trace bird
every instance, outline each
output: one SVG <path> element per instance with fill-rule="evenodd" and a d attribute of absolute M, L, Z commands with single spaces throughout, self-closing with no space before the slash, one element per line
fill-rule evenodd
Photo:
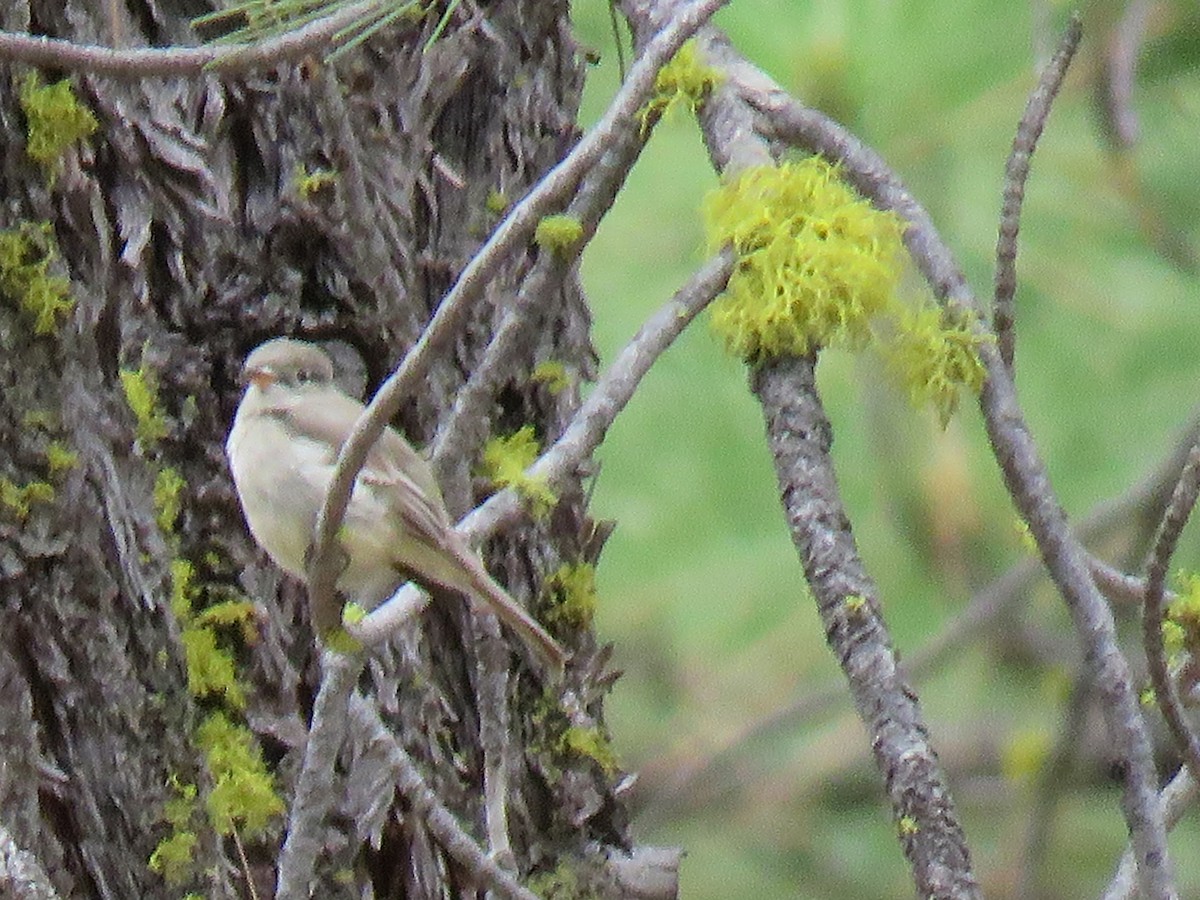
<path fill-rule="evenodd" d="M 336 386 L 332 359 L 318 344 L 283 336 L 264 342 L 246 356 L 240 375 L 245 386 L 226 444 L 226 453 L 240 505 L 253 538 L 277 566 L 290 575 L 304 581 L 314 527 L 342 447 L 366 407 Z M 370 612 L 410 579 L 436 594 L 442 589 L 483 602 L 528 645 L 552 672 L 561 675 L 567 656 L 561 645 L 495 580 L 453 526 L 431 466 L 396 429 L 385 427 L 357 476 L 338 537 L 346 562 L 335 583 L 341 596 Z M 341 623 L 341 606 L 335 602 L 310 611 L 315 631 L 324 636 Z"/>

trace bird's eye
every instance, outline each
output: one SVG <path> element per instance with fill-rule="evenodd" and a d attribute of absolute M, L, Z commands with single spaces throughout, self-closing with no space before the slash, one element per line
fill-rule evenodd
<path fill-rule="evenodd" d="M 296 378 L 297 384 L 307 384 L 315 380 L 315 373 L 309 370 L 302 370 L 297 371 Z"/>

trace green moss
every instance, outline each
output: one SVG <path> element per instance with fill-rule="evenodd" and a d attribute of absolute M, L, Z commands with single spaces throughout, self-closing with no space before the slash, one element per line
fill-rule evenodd
<path fill-rule="evenodd" d="M 245 694 L 237 677 L 235 660 L 228 650 L 218 645 L 216 632 L 212 628 L 198 625 L 188 625 L 182 629 L 180 637 L 185 653 L 189 692 L 195 697 L 202 698 L 212 695 L 220 696 L 232 708 L 239 710 L 245 707 Z"/>
<path fill-rule="evenodd" d="M 343 627 L 335 627 L 328 630 L 322 637 L 323 644 L 328 649 L 347 656 L 356 654 L 363 649 L 363 645 Z"/>
<path fill-rule="evenodd" d="M 61 168 L 62 159 L 67 150 L 77 142 L 93 134 L 98 129 L 98 122 L 90 110 L 78 100 L 69 80 L 64 79 L 49 85 L 44 84 L 37 72 L 25 76 L 19 87 L 18 99 L 26 119 L 27 129 L 26 152 L 43 170 L 48 181 L 53 185 Z"/>
<path fill-rule="evenodd" d="M 683 44 L 672 59 L 659 70 L 655 82 L 655 96 L 638 112 L 643 135 L 652 121 L 660 117 L 677 105 L 686 105 L 694 114 L 724 78 L 723 72 L 705 64 L 695 40 L 690 40 Z"/>
<path fill-rule="evenodd" d="M 551 603 L 545 614 L 546 621 L 552 625 L 561 625 L 573 629 L 586 629 L 591 625 L 598 602 L 595 577 L 595 566 L 587 563 L 563 564 L 546 579 L 545 586 L 550 596 Z"/>
<path fill-rule="evenodd" d="M 845 597 L 844 602 L 847 612 L 852 616 L 858 617 L 868 610 L 869 606 L 865 597 L 858 595 L 852 595 Z"/>
<path fill-rule="evenodd" d="M 537 459 L 540 449 L 532 426 L 525 426 L 509 437 L 494 437 L 485 444 L 482 457 L 482 472 L 497 488 L 512 487 L 526 500 L 535 516 L 545 516 L 558 500 L 544 479 L 528 475 L 525 470 Z"/>
<path fill-rule="evenodd" d="M 183 491 L 187 484 L 181 474 L 174 468 L 164 467 L 157 472 L 153 492 L 153 498 L 157 524 L 165 534 L 173 531 L 181 511 Z"/>
<path fill-rule="evenodd" d="M 596 895 L 585 891 L 575 866 L 566 860 L 560 860 L 554 870 L 535 874 L 529 877 L 526 885 L 532 893 L 545 900 L 580 900 L 584 897 Z"/>
<path fill-rule="evenodd" d="M 609 739 L 599 727 L 586 727 L 572 726 L 567 728 L 559 740 L 559 751 L 585 757 L 594 761 L 606 775 L 613 775 L 619 768 L 619 762 Z"/>
<path fill-rule="evenodd" d="M 180 622 L 185 624 L 191 621 L 193 613 L 193 604 L 195 569 L 191 561 L 181 558 L 171 559 L 170 566 L 171 596 L 170 605 L 173 613 Z"/>
<path fill-rule="evenodd" d="M 507 211 L 510 202 L 508 197 L 502 192 L 496 189 L 492 189 L 488 194 L 485 201 L 485 207 L 488 213 L 494 216 L 499 216 L 503 214 Z"/>
<path fill-rule="evenodd" d="M 952 314 L 931 303 L 914 310 L 906 310 L 898 318 L 898 332 L 887 353 L 890 363 L 906 387 L 910 400 L 914 406 L 932 405 L 943 428 L 956 411 L 962 388 L 978 395 L 987 376 L 978 352 L 981 342 L 987 339 L 976 331 L 965 313 L 956 319 Z"/>
<path fill-rule="evenodd" d="M 167 420 L 159 402 L 157 375 L 154 371 L 143 366 L 135 370 L 122 368 L 119 375 L 126 401 L 135 417 L 137 436 L 144 446 L 151 447 L 164 438 L 169 432 Z"/>
<path fill-rule="evenodd" d="M 713 251 L 732 244 L 740 261 L 722 296 L 713 304 L 711 324 L 731 352 L 750 362 L 783 355 L 803 355 L 816 348 L 833 345 L 861 347 L 869 341 L 871 318 L 889 308 L 902 267 L 901 221 L 895 215 L 876 210 L 841 180 L 834 166 L 815 156 L 797 163 L 749 168 L 714 191 L 704 203 L 708 240 Z"/>
<path fill-rule="evenodd" d="M 61 441 L 53 441 L 47 446 L 46 453 L 48 471 L 51 476 L 56 476 L 75 468 L 78 464 L 79 458 L 77 452 L 71 449 Z"/>
<path fill-rule="evenodd" d="M 540 220 L 535 230 L 535 241 L 541 247 L 551 251 L 560 253 L 568 251 L 577 245 L 583 236 L 583 225 L 577 218 L 564 214 L 555 214 L 546 216 Z"/>
<path fill-rule="evenodd" d="M 259 637 L 257 612 L 253 602 L 247 599 L 239 598 L 214 603 L 208 606 L 193 619 L 196 626 L 207 627 L 212 626 L 237 628 L 244 643 L 251 644 L 257 641 Z"/>
<path fill-rule="evenodd" d="M 297 163 L 293 171 L 292 185 L 297 194 L 303 199 L 308 200 L 314 195 L 330 188 L 337 182 L 338 173 L 331 169 L 320 168 L 310 171 L 301 163 Z"/>
<path fill-rule="evenodd" d="M 197 806 L 196 798 L 197 790 L 194 784 L 181 782 L 173 776 L 170 782 L 177 795 L 165 804 L 163 818 L 171 827 L 171 833 L 158 843 L 149 860 L 150 869 L 163 876 L 168 883 L 177 884 L 192 876 L 195 870 L 195 849 L 199 839 L 194 829 Z"/>
<path fill-rule="evenodd" d="M 202 722 L 196 733 L 197 744 L 204 751 L 213 786 L 205 800 L 210 822 L 219 834 L 228 835 L 237 827 L 250 839 L 262 834 L 270 820 L 284 811 L 284 804 L 264 763 L 258 743 L 249 728 L 232 722 L 223 711 L 215 711 Z"/>
<path fill-rule="evenodd" d="M 554 360 L 540 362 L 532 371 L 531 377 L 534 382 L 545 384 L 550 393 L 556 395 L 570 387 L 571 383 L 566 367 L 562 362 Z"/>
<path fill-rule="evenodd" d="M 74 309 L 74 301 L 70 295 L 70 282 L 65 276 L 50 274 L 50 267 L 61 257 L 50 222 L 35 223 L 24 222 L 13 228 L 0 230 L 0 291 L 33 319 L 33 330 L 36 335 L 52 335 Z"/>
<path fill-rule="evenodd" d="M 11 512 L 18 520 L 24 521 L 28 516 L 34 503 L 52 503 L 56 496 L 55 488 L 45 481 L 32 481 L 20 486 L 7 477 L 0 479 L 0 505 Z"/>
<path fill-rule="evenodd" d="M 908 837 L 917 834 L 920 829 L 918 821 L 913 816 L 905 815 L 900 817 L 897 823 L 898 832 L 903 837 Z"/>

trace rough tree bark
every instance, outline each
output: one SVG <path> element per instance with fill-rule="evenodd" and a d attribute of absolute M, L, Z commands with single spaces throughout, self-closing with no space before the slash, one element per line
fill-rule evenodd
<path fill-rule="evenodd" d="M 51 270 L 70 278 L 75 310 L 50 334 L 39 335 L 11 296 L 0 307 L 0 475 L 13 489 L 43 481 L 52 485 L 0 510 L 0 816 L 17 846 L 37 857 L 63 897 L 246 896 L 245 871 L 236 843 L 194 817 L 196 863 L 183 883 L 168 885 L 147 861 L 171 828 L 163 812 L 182 782 L 211 787 L 195 730 L 223 698 L 195 695 L 171 597 L 181 559 L 194 567 L 195 606 L 244 594 L 256 602 L 254 627 L 217 630 L 218 640 L 235 655 L 247 703 L 229 715 L 250 724 L 284 798 L 291 793 L 318 675 L 302 587 L 285 581 L 249 543 L 221 449 L 237 398 L 236 371 L 243 353 L 264 338 L 285 333 L 332 343 L 368 391 L 395 365 L 495 219 L 495 198 L 516 198 L 570 147 L 583 64 L 570 35 L 565 2 L 499 0 L 462 6 L 444 36 L 423 53 L 435 19 L 388 30 L 332 68 L 316 60 L 235 79 L 128 80 L 76 76 L 77 92 L 99 120 L 98 132 L 70 153 L 53 184 L 25 153 L 26 118 L 16 98 L 24 67 L 5 67 L 0 95 L 0 230 L 48 221 L 62 254 Z M 373 661 L 361 683 L 440 796 L 478 839 L 483 835 L 477 665 L 483 652 L 465 606 L 439 602 Z M 629 841 L 613 771 L 562 744 L 560 718 L 524 670 L 509 682 L 510 832 L 521 873 L 574 872 Z M 317 897 L 475 896 L 477 890 L 395 795 L 393 775 L 353 732 L 335 777 L 342 803 L 327 822 Z M 502 384 L 480 438 L 533 424 L 544 440 L 561 431 L 593 366 L 588 310 L 572 271 L 543 295 L 525 347 Z M 18 2 L 0 10 L 0 27 L 103 45 L 195 44 L 188 20 L 206 8 L 183 0 Z M 491 546 L 492 570 L 536 608 L 544 574 L 597 551 L 581 493 L 576 490 L 547 517 Z M 426 443 L 481 353 L 497 317 L 538 252 L 533 248 L 511 261 L 399 422 L 418 445 Z M 562 635 L 575 650 L 578 705 L 603 734 L 604 656 L 587 633 Z M 261 897 L 271 896 L 282 821 L 244 848 Z M 463 513 L 478 497 L 473 458 L 458 458 L 440 467 L 451 512 Z M 133 413 L 122 389 L 121 371 L 151 392 L 162 429 Z M 558 394 L 530 379 L 532 366 L 547 359 L 563 362 L 574 386 Z M 179 472 L 187 484 L 175 516 L 163 472 Z M 332 171 L 330 182 L 302 191 L 301 175 Z"/>

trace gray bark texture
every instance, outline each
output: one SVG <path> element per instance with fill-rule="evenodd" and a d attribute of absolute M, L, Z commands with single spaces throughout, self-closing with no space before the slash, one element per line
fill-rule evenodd
<path fill-rule="evenodd" d="M 261 898 L 271 896 L 284 816 L 240 848 L 202 815 L 211 780 L 195 729 L 224 700 L 191 691 L 179 620 L 171 607 L 173 560 L 195 567 L 195 607 L 244 595 L 256 603 L 250 626 L 217 629 L 218 641 L 234 655 L 247 702 L 229 718 L 249 725 L 286 803 L 303 749 L 319 669 L 301 586 L 285 580 L 250 543 L 221 450 L 238 397 L 237 372 L 243 354 L 263 339 L 283 333 L 328 342 L 370 391 L 397 363 L 496 218 L 488 195 L 519 198 L 572 144 L 583 70 L 561 1 L 498 0 L 461 6 L 443 37 L 423 51 L 437 17 L 388 29 L 331 67 L 319 59 L 235 78 L 133 80 L 82 75 L 71 79 L 100 129 L 69 152 L 54 183 L 25 153 L 26 118 L 17 98 L 25 67 L 0 68 L 0 231 L 48 221 L 61 253 L 50 272 L 69 277 L 75 308 L 52 334 L 39 335 L 12 296 L 0 297 L 0 477 L 14 489 L 45 480 L 54 492 L 31 495 L 28 511 L 0 503 L 0 825 L 39 863 L 63 898 L 244 897 L 251 877 Z M 360 683 L 442 801 L 477 840 L 484 840 L 478 660 L 487 650 L 465 604 L 437 599 L 414 628 L 372 658 Z M 520 877 L 592 871 L 594 861 L 630 852 L 616 774 L 560 741 L 565 719 L 509 646 L 501 661 L 519 673 L 508 680 L 509 831 Z M 395 773 L 351 723 L 334 780 L 339 803 L 326 821 L 316 897 L 481 897 L 396 793 Z M 572 268 L 543 295 L 507 381 L 497 385 L 485 433 L 506 434 L 532 423 L 544 443 L 557 437 L 578 402 L 577 386 L 556 394 L 528 374 L 538 361 L 560 360 L 579 381 L 593 372 L 589 313 Z M 14 0 L 0 9 L 0 27 L 109 46 L 196 44 L 189 17 L 209 11 L 201 0 Z M 492 541 L 487 557 L 494 573 L 539 613 L 541 580 L 561 564 L 595 557 L 596 533 L 576 490 L 546 518 Z M 513 258 L 397 422 L 418 445 L 428 443 L 538 251 L 532 247 Z M 172 828 L 164 813 L 180 782 L 199 785 L 194 864 L 184 881 L 169 884 L 147 861 Z M 558 632 L 572 649 L 576 718 L 604 731 L 601 700 L 612 679 L 591 636 Z M 154 381 L 165 433 L 142 438 L 121 384 L 121 370 L 140 370 Z M 470 457 L 440 467 L 450 512 L 460 515 L 485 492 Z M 165 528 L 154 486 L 167 469 L 187 482 L 176 521 Z M 298 190 L 296 172 L 333 171 L 333 182 L 308 193 Z M 51 467 L 52 445 L 78 454 L 74 465 Z"/>

